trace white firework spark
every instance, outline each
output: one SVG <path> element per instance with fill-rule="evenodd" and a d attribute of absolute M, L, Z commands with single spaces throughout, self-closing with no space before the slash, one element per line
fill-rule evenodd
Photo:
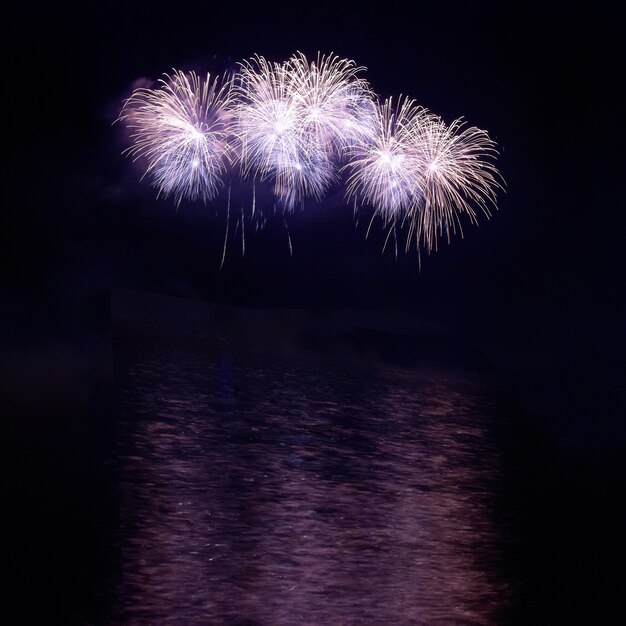
<path fill-rule="evenodd" d="M 227 82 L 221 85 L 217 78 L 212 80 L 209 73 L 204 79 L 192 72 L 186 73 L 175 71 L 171 76 L 165 75 L 157 89 L 142 88 L 135 90 L 125 103 L 120 118 L 126 122 L 131 132 L 132 145 L 127 151 L 134 159 L 145 158 L 147 162 L 146 172 L 151 178 L 153 183 L 164 196 L 172 195 L 179 204 L 182 199 L 207 201 L 215 197 L 223 185 L 223 177 L 234 156 L 229 138 L 233 119 L 231 83 Z"/>
<path fill-rule="evenodd" d="M 237 135 L 240 145 L 240 156 L 244 175 L 250 174 L 263 180 L 273 180 L 275 197 L 288 209 L 292 209 L 307 196 L 312 196 L 319 200 L 336 176 L 336 166 L 322 144 L 313 140 L 305 131 L 302 115 L 303 109 L 292 91 L 288 64 L 271 63 L 258 55 L 252 61 L 241 63 L 240 84 L 237 91 L 240 102 L 237 111 Z"/>
<path fill-rule="evenodd" d="M 395 222 L 413 209 L 421 195 L 424 172 L 423 156 L 416 148 L 416 140 L 421 126 L 429 116 L 428 112 L 414 101 L 408 98 L 401 99 L 395 104 L 390 98 L 376 109 L 376 132 L 365 136 L 363 140 L 349 148 L 350 158 L 345 168 L 349 173 L 346 192 L 348 198 L 354 198 L 357 202 L 370 204 L 386 223 Z"/>
<path fill-rule="evenodd" d="M 329 156 L 342 160 L 345 149 L 360 141 L 375 128 L 375 112 L 374 97 L 366 80 L 357 76 L 364 68 L 356 66 L 355 62 L 332 55 L 318 55 L 317 60 L 309 62 L 303 53 L 297 53 L 286 62 L 288 87 L 298 109 L 298 117 L 301 123 L 301 131 L 311 143 L 320 145 Z"/>
<path fill-rule="evenodd" d="M 378 132 L 350 149 L 351 159 L 345 167 L 350 173 L 347 184 L 347 196 L 372 206 L 385 225 L 391 228 L 408 224 L 407 250 L 414 235 L 418 248 L 423 247 L 429 252 L 436 247 L 438 238 L 445 235 L 449 242 L 451 234 L 462 230 L 461 216 L 466 214 L 473 223 L 477 223 L 476 206 L 489 218 L 489 204 L 495 205 L 496 190 L 501 187 L 499 173 L 490 159 L 496 155 L 495 145 L 486 132 L 475 127 L 465 128 L 463 120 L 456 120 L 448 127 L 440 118 L 406 97 L 394 105 L 390 98 L 378 110 Z"/>
<path fill-rule="evenodd" d="M 461 118 L 449 125 L 410 98 L 387 99 L 380 105 L 355 62 L 333 55 L 319 55 L 311 62 L 299 51 L 283 63 L 271 62 L 258 55 L 241 63 L 237 74 L 225 81 L 177 71 L 161 80 L 157 89 L 137 89 L 125 103 L 119 118 L 130 128 L 132 145 L 127 151 L 136 159 L 146 159 L 146 173 L 163 196 L 173 195 L 178 204 L 183 199 L 208 201 L 217 196 L 229 167 L 237 164 L 242 176 L 271 182 L 278 205 L 291 211 L 307 198 L 321 199 L 343 170 L 347 175 L 345 196 L 356 204 L 369 204 L 395 238 L 397 228 L 408 226 L 406 249 L 415 240 L 418 249 L 436 250 L 438 239 L 461 231 L 464 218 L 476 224 L 479 211 L 489 217 L 491 206 L 496 206 L 496 193 L 504 184 L 494 163 L 498 151 L 486 132 L 466 125 Z"/>
<path fill-rule="evenodd" d="M 430 115 L 422 118 L 415 141 L 423 167 L 421 182 L 421 193 L 416 202 L 410 222 L 408 242 L 414 231 L 418 247 L 422 244 L 429 253 L 435 247 L 438 237 L 445 236 L 449 242 L 451 234 L 458 230 L 462 233 L 462 224 L 460 218 L 463 214 L 467 215 L 471 223 L 477 223 L 476 206 L 489 218 L 491 205 L 496 206 L 496 190 L 502 188 L 501 178 L 492 160 L 497 154 L 495 144 L 489 137 L 486 131 L 473 127 L 465 127 L 465 122 L 460 118 L 448 126 L 439 118 Z"/>

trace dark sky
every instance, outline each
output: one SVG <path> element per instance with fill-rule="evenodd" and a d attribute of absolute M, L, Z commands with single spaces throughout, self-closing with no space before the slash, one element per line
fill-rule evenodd
<path fill-rule="evenodd" d="M 624 288 L 621 247 L 625 225 L 618 154 L 621 120 L 617 92 L 623 68 L 618 55 L 621 34 L 614 3 L 596 2 L 581 10 L 568 3 L 333 3 L 326 7 L 313 3 L 245 7 L 240 3 L 82 2 L 23 7 L 23 17 L 11 25 L 13 39 L 5 56 L 7 149 L 11 162 L 4 190 L 8 195 L 2 217 L 2 271 L 3 331 L 14 384 L 56 385 L 63 377 L 53 364 L 66 363 L 67 388 L 82 389 L 106 337 L 111 288 L 128 288 L 250 306 L 322 306 L 392 308 L 412 311 L 436 321 L 483 350 L 497 367 L 515 376 L 522 371 L 528 388 L 551 381 L 553 392 L 545 406 L 553 408 L 583 384 L 589 390 L 574 413 L 561 408 L 555 422 L 573 422 L 564 438 L 625 436 L 618 415 L 623 404 Z M 172 68 L 214 71 L 256 53 L 281 61 L 298 49 L 308 54 L 333 51 L 368 68 L 367 78 L 380 96 L 407 94 L 449 121 L 461 116 L 489 132 L 501 151 L 498 165 L 508 186 L 493 217 L 423 260 L 419 270 L 417 254 L 381 254 L 381 235 L 365 240 L 363 224 L 355 229 L 352 211 L 336 196 L 288 219 L 294 254 L 290 258 L 283 220 L 275 220 L 256 238 L 248 237 L 245 258 L 232 247 L 222 271 L 218 271 L 224 224 L 224 201 L 205 206 L 156 199 L 154 191 L 120 153 L 125 146 L 121 128 L 111 126 L 133 81 L 141 77 L 156 78 Z"/>

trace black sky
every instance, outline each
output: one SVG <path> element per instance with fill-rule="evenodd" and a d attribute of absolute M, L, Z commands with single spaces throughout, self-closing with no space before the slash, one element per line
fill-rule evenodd
<path fill-rule="evenodd" d="M 624 515 L 619 502 L 625 480 L 626 413 L 623 233 L 626 225 L 622 187 L 623 108 L 617 94 L 623 78 L 623 28 L 617 3 L 600 0 L 579 8 L 571 2 L 292 3 L 288 5 L 198 2 L 82 2 L 23 4 L 4 11 L 4 178 L 0 233 L 0 412 L 10 453 L 6 459 L 13 490 L 4 498 L 17 523 L 6 539 L 13 553 L 6 568 L 20 591 L 22 615 L 40 609 L 49 623 L 74 623 L 66 617 L 103 602 L 96 572 L 107 547 L 97 524 L 116 524 L 115 510 L 98 480 L 104 470 L 97 451 L 111 441 L 111 360 L 111 292 L 119 288 L 255 307 L 354 307 L 405 310 L 431 319 L 485 353 L 526 420 L 544 431 L 551 445 L 534 447 L 540 436 L 519 443 L 521 479 L 536 504 L 520 516 L 529 526 L 529 581 L 541 613 L 556 592 L 573 616 L 587 602 L 591 616 L 599 606 L 617 605 Z M 134 81 L 142 77 L 155 79 L 172 68 L 214 71 L 256 53 L 280 62 L 298 49 L 310 55 L 332 51 L 368 68 L 367 79 L 380 97 L 407 94 L 449 121 L 461 116 L 490 133 L 501 153 L 497 163 L 508 186 L 494 215 L 419 263 L 416 254 L 381 254 L 383 234 L 365 240 L 363 222 L 356 229 L 351 210 L 335 195 L 320 206 L 311 203 L 288 219 L 294 254 L 290 257 L 283 221 L 274 219 L 258 237 L 248 237 L 245 257 L 232 246 L 223 269 L 219 270 L 225 219 L 223 201 L 209 206 L 160 200 L 121 152 L 125 146 L 122 128 L 111 125 Z M 553 525 L 546 531 L 546 506 L 563 493 Z"/>
<path fill-rule="evenodd" d="M 47 364 L 60 352 L 73 355 L 78 367 L 92 362 L 108 326 L 110 288 L 128 288 L 251 306 L 319 306 L 397 308 L 428 316 L 482 349 L 503 372 L 525 372 L 529 381 L 557 376 L 553 405 L 581 380 L 593 385 L 584 407 L 573 418 L 566 410 L 555 422 L 571 420 L 576 424 L 565 436 L 602 438 L 603 429 L 625 436 L 617 415 L 623 402 L 623 285 L 620 248 L 625 221 L 619 185 L 620 112 L 617 95 L 621 70 L 617 13 L 603 1 L 578 10 L 568 3 L 350 3 L 239 6 L 227 3 L 163 3 L 81 2 L 27 8 L 15 24 L 6 70 L 9 85 L 7 126 L 12 166 L 4 186 L 9 199 L 3 211 L 3 335 L 18 365 L 11 365 L 14 379 L 31 370 L 45 377 L 48 365 L 29 370 L 32 359 Z M 140 77 L 156 78 L 172 68 L 214 71 L 256 52 L 280 61 L 297 49 L 309 54 L 333 51 L 369 68 L 366 76 L 379 96 L 407 94 L 449 121 L 460 116 L 488 131 L 502 151 L 498 163 L 507 185 L 494 217 L 424 259 L 419 271 L 416 254 L 381 254 L 382 236 L 364 240 L 364 225 L 355 229 L 351 210 L 336 199 L 289 218 L 294 254 L 291 258 L 281 219 L 256 238 L 248 238 L 245 258 L 232 249 L 222 271 L 218 271 L 224 223 L 223 201 L 207 207 L 161 200 L 120 152 L 125 147 L 122 129 L 110 126 L 133 82 Z M 593 412 L 596 401 L 601 405 L 606 424 Z"/>

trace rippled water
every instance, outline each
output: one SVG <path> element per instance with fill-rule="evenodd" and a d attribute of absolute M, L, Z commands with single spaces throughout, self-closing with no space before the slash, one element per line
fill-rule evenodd
<path fill-rule="evenodd" d="M 165 344 L 129 350 L 116 362 L 119 406 L 118 455 L 120 502 L 119 546 L 121 567 L 113 622 L 117 624 L 349 625 L 354 624 L 498 624 L 510 589 L 501 572 L 502 541 L 494 515 L 494 504 L 500 478 L 500 459 L 493 431 L 494 407 L 487 387 L 433 375 L 307 358 L 184 349 Z"/>

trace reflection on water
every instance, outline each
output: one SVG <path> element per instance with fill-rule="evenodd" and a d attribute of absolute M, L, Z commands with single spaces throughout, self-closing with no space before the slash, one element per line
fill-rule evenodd
<path fill-rule="evenodd" d="M 118 378 L 120 408 L 119 461 L 121 480 L 120 578 L 115 624 L 349 625 L 354 624 L 497 624 L 509 590 L 499 573 L 500 541 L 493 517 L 493 500 L 499 477 L 497 448 L 490 433 L 494 410 L 486 391 L 475 385 L 380 368 L 369 369 L 311 360 L 182 351 L 164 347 L 128 352 Z"/>

